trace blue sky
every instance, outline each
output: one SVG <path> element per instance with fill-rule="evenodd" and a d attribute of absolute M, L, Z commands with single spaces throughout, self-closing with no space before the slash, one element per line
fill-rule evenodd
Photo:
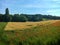
<path fill-rule="evenodd" d="M 48 16 L 48 14 L 56 16 L 60 16 L 60 0 L 0 0 L 0 13 L 4 13 L 3 14 L 5 13 L 5 9 L 8 8 L 9 8 L 10 14 L 18 14 L 16 13 L 20 14 L 22 13 L 25 14 L 47 14 Z"/>

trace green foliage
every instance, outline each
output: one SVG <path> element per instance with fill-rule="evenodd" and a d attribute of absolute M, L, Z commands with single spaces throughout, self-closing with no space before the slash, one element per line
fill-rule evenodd
<path fill-rule="evenodd" d="M 29 20 L 24 16 L 18 14 L 14 14 L 12 21 L 15 22 L 25 22 Z"/>
<path fill-rule="evenodd" d="M 40 17 L 37 15 L 36 15 L 32 17 L 32 20 L 35 21 L 42 21 L 42 17 Z"/>
<path fill-rule="evenodd" d="M 25 22 L 29 20 L 24 16 L 20 15 L 20 22 Z"/>
<path fill-rule="evenodd" d="M 30 29 L 24 29 L 23 31 L 23 29 L 19 31 L 20 30 L 16 31 L 4 31 L 4 27 L 5 27 L 8 21 L 20 22 L 33 21 L 39 21 L 44 20 L 48 19 L 46 20 L 51 19 L 60 19 L 60 17 L 53 16 L 49 15 L 44 15 L 38 14 L 34 15 L 20 14 L 22 15 L 17 14 L 13 15 L 11 15 L 10 16 L 9 11 L 7 7 L 5 15 L 0 14 L 0 21 L 4 21 L 5 22 L 0 22 L 0 45 L 13 45 L 11 44 L 16 45 L 60 45 L 60 27 L 55 27 L 51 25 L 39 25 L 35 27 L 31 27 Z M 27 25 L 30 26 L 32 25 Z"/>
<path fill-rule="evenodd" d="M 19 14 L 14 14 L 13 18 L 12 19 L 13 22 L 18 22 L 19 20 L 19 16 L 20 18 Z"/>
<path fill-rule="evenodd" d="M 31 14 L 15 14 L 13 15 L 9 14 L 9 9 L 7 8 L 6 7 L 5 14 L 0 14 L 0 22 L 22 22 L 31 21 L 36 22 L 36 21 L 49 20 L 57 20 L 58 19 L 59 21 L 60 17 L 56 16 L 47 15 L 37 14 L 31 15 L 33 14 L 29 15 Z"/>
<path fill-rule="evenodd" d="M 7 8 L 6 7 L 5 13 L 3 17 L 3 21 L 6 22 L 8 22 L 12 20 L 12 18 L 9 13 L 9 9 Z"/>
<path fill-rule="evenodd" d="M 9 14 L 9 9 L 7 8 L 6 7 L 5 14 L 6 15 L 8 16 Z"/>
<path fill-rule="evenodd" d="M 44 18 L 41 20 L 45 21 L 49 19 Z"/>

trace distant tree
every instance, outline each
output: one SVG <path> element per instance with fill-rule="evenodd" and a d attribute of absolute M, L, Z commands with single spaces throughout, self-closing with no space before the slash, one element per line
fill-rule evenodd
<path fill-rule="evenodd" d="M 10 9 L 6 8 L 5 13 L 5 15 L 9 15 L 9 10 Z"/>
<path fill-rule="evenodd" d="M 20 15 L 20 19 L 19 17 L 20 21 L 20 22 L 24 22 L 28 21 L 27 17 L 25 16 Z"/>
<path fill-rule="evenodd" d="M 15 22 L 19 22 L 20 19 L 18 18 L 20 17 L 19 14 L 14 14 L 12 21 Z"/>
<path fill-rule="evenodd" d="M 4 21 L 3 20 L 3 14 L 0 14 L 0 22 Z"/>
<path fill-rule="evenodd" d="M 0 22 L 4 21 L 5 22 L 10 22 L 8 21 L 17 22 L 22 22 L 31 21 L 36 22 L 36 21 L 49 20 L 60 20 L 60 17 L 58 16 L 47 15 L 37 14 L 22 14 L 18 15 L 20 14 L 15 14 L 13 15 L 9 14 L 9 9 L 7 7 L 5 10 L 5 14 L 0 14 Z"/>
<path fill-rule="evenodd" d="M 28 19 L 27 20 L 26 16 L 17 14 L 14 14 L 13 19 L 12 21 L 15 22 L 26 22 Z"/>
<path fill-rule="evenodd" d="M 9 9 L 7 8 L 6 8 L 4 17 L 4 21 L 7 22 L 11 21 L 12 18 L 9 13 Z"/>
<path fill-rule="evenodd" d="M 32 17 L 32 21 L 42 21 L 42 16 L 40 15 L 36 15 Z"/>

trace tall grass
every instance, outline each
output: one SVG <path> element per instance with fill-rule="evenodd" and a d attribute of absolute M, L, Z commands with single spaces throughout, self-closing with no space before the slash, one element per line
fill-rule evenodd
<path fill-rule="evenodd" d="M 4 29 L 7 23 L 8 22 L 0 22 L 0 45 L 7 45 L 3 43 L 6 43 L 2 41 L 3 40 L 1 39 L 6 37 L 2 37 L 4 32 Z"/>
<path fill-rule="evenodd" d="M 5 26 L 6 26 L 7 22 L 0 22 L 0 30 L 4 30 Z"/>
<path fill-rule="evenodd" d="M 33 27 L 32 27 L 28 29 L 17 30 L 13 30 L 9 31 L 10 30 L 4 31 L 4 32 L 1 39 L 3 40 L 0 42 L 4 42 L 5 45 L 60 45 L 60 26 L 55 26 L 51 24 L 48 25 L 40 25 Z M 59 25 L 60 25 L 60 24 L 59 23 Z"/>
<path fill-rule="evenodd" d="M 4 31 L 4 29 L 7 23 L 5 22 L 0 22 L 0 37 Z"/>
<path fill-rule="evenodd" d="M 5 32 L 8 38 L 9 39 L 11 39 L 9 40 L 13 42 L 10 44 L 19 45 L 60 45 L 60 29 L 59 31 L 60 28 L 56 26 L 50 25 L 39 25 L 34 27 L 33 27 L 29 29 L 19 30 L 21 31 L 18 30 L 14 31 L 10 30 L 12 31 L 7 31 Z"/>

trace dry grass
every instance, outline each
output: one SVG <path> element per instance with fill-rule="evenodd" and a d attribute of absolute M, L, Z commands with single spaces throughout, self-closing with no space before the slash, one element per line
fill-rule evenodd
<path fill-rule="evenodd" d="M 58 21 L 52 24 L 54 26 L 60 26 L 60 21 Z"/>
<path fill-rule="evenodd" d="M 11 30 L 12 29 L 12 31 L 5 31 L 4 35 L 6 34 L 6 36 L 4 36 L 4 38 L 4 40 L 7 35 L 7 40 L 6 38 L 7 42 L 9 40 L 10 41 L 9 45 L 10 43 L 14 45 L 16 44 L 17 45 L 19 44 L 20 45 L 60 45 L 60 20 L 50 20 L 48 21 L 34 22 L 9 22 L 6 27 L 5 30 Z M 23 30 L 23 28 L 28 28 L 30 29 L 25 29 Z M 20 28 L 22 31 L 19 30 Z M 30 28 L 31 26 L 33 28 Z M 21 44 L 18 43 L 20 42 Z M 11 28 L 12 26 L 13 28 Z M 15 30 L 16 28 L 17 30 Z M 11 43 L 12 41 L 13 43 Z M 35 26 L 37 27 L 34 27 Z M 18 29 L 18 27 L 19 27 L 19 28 Z M 13 32 L 13 30 L 14 30 L 14 31 Z M 23 43 L 22 44 L 22 42 L 23 42 Z M 42 44 L 40 44 L 40 43 L 41 43 Z"/>
<path fill-rule="evenodd" d="M 5 28 L 5 30 L 19 30 L 29 28 L 39 25 L 48 25 L 56 22 L 60 20 L 48 20 L 50 21 L 46 21 L 34 22 L 8 22 L 8 23 Z"/>

